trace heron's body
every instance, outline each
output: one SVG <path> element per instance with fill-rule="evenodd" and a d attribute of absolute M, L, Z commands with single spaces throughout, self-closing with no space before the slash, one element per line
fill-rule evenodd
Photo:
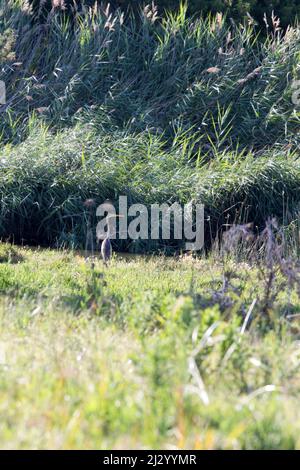
<path fill-rule="evenodd" d="M 107 236 L 103 241 L 101 245 L 101 252 L 102 258 L 105 264 L 110 260 L 112 253 L 112 249 L 111 242 L 108 235 Z"/>
<path fill-rule="evenodd" d="M 110 239 L 115 232 L 115 228 L 113 231 L 111 228 L 110 221 L 112 218 L 119 217 L 123 217 L 119 215 L 109 215 L 106 217 L 108 229 L 105 237 L 102 242 L 101 247 L 101 253 L 104 264 L 106 265 L 109 260 L 111 259 L 112 253 L 112 245 Z"/>

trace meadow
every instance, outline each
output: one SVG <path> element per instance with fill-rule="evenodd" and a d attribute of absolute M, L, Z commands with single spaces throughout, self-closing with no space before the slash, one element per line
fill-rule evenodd
<path fill-rule="evenodd" d="M 230 278 L 224 286 L 224 265 L 212 257 L 198 260 L 188 256 L 177 259 L 160 257 L 117 256 L 105 270 L 100 259 L 86 260 L 80 252 L 19 248 L 3 245 L 0 249 L 0 313 L 1 331 L 0 354 L 0 448 L 35 449 L 135 449 L 139 448 L 178 449 L 299 449 L 299 421 L 300 365 L 299 324 L 294 310 L 300 307 L 296 290 L 283 290 L 281 273 L 276 275 L 276 286 L 280 291 L 269 311 L 271 321 L 267 329 L 263 326 L 265 285 L 256 265 L 228 260 L 225 265 L 225 279 Z M 250 310 L 251 316 L 245 323 L 245 317 Z"/>
<path fill-rule="evenodd" d="M 299 236 L 300 171 L 299 167 L 300 119 L 299 107 L 293 100 L 299 75 L 300 31 L 298 23 L 283 30 L 274 15 L 263 33 L 251 17 L 237 23 L 222 15 L 188 17 L 185 5 L 159 19 L 156 7 L 149 7 L 132 17 L 96 7 L 78 12 L 73 19 L 52 12 L 44 23 L 35 21 L 26 3 L 19 0 L 0 1 L 0 80 L 6 84 L 7 102 L 0 106 L 0 445 L 4 449 L 299 449 L 300 339 L 299 320 L 300 295 Z M 115 203 L 120 195 L 127 195 L 129 203 L 146 204 L 196 201 L 205 205 L 205 246 L 201 253 L 184 253 L 181 241 L 168 243 L 164 240 L 116 240 L 113 245 L 115 254 L 106 268 L 97 252 L 83 251 L 89 225 L 95 223 L 94 213 L 83 204 L 90 198 L 98 205 L 108 198 Z"/>

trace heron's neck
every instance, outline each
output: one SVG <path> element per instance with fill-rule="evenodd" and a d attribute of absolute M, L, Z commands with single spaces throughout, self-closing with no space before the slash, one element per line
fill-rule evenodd
<path fill-rule="evenodd" d="M 108 231 L 107 229 L 106 239 L 107 238 L 109 239 L 111 234 L 110 221 L 109 217 L 107 220 Z"/>

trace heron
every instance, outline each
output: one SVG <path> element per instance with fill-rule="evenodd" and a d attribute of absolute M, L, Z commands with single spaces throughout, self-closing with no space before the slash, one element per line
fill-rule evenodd
<path fill-rule="evenodd" d="M 123 217 L 120 215 L 108 215 L 106 218 L 108 229 L 106 233 L 106 235 L 102 242 L 101 247 L 101 255 L 104 263 L 106 266 L 108 262 L 111 258 L 112 254 L 112 246 L 110 238 L 111 236 L 111 228 L 109 222 L 111 218 Z"/>
<path fill-rule="evenodd" d="M 112 245 L 110 239 L 110 233 L 109 228 L 106 235 L 106 236 L 102 242 L 101 247 L 101 254 L 104 264 L 107 265 L 107 263 L 110 259 L 112 255 Z"/>

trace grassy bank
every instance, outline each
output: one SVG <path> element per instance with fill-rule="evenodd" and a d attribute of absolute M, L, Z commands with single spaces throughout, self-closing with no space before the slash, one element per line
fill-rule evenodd
<path fill-rule="evenodd" d="M 86 198 L 94 198 L 98 204 L 108 197 L 115 201 L 119 195 L 128 195 L 130 201 L 146 204 L 177 201 L 181 203 L 193 199 L 204 203 L 214 236 L 224 223 L 249 220 L 262 227 L 268 216 L 274 215 L 287 224 L 297 217 L 299 202 L 299 110 L 292 102 L 292 83 L 299 75 L 299 28 L 289 29 L 283 36 L 275 19 L 267 37 L 262 41 L 257 38 L 258 32 L 253 24 L 234 25 L 219 16 L 212 19 L 187 19 L 183 8 L 177 13 L 170 13 L 162 23 L 149 13 L 141 14 L 140 21 L 95 10 L 78 17 L 73 26 L 55 16 L 50 16 L 47 25 L 33 25 L 30 13 L 19 1 L 1 2 L 0 39 L 2 46 L 0 79 L 7 83 L 8 104 L 1 107 L 0 188 L 1 205 L 0 236 L 18 241 L 66 246 L 82 246 L 85 239 L 85 217 L 82 204 Z M 144 242 L 131 245 L 118 245 L 122 250 L 147 251 L 163 247 Z"/>
<path fill-rule="evenodd" d="M 299 448 L 299 328 L 297 317 L 291 316 L 300 305 L 296 290 L 281 290 L 270 310 L 274 329 L 264 332 L 261 321 L 263 315 L 264 285 L 257 266 L 245 263 L 238 265 L 228 260 L 225 271 L 234 270 L 236 274 L 224 289 L 224 265 L 213 259 L 206 260 L 124 257 L 113 260 L 109 268 L 103 269 L 102 262 L 96 260 L 94 271 L 79 253 L 21 249 L 0 245 L 0 308 L 1 338 L 0 348 L 1 404 L 0 448 L 41 448 L 86 449 L 119 448 L 261 449 Z M 276 284 L 281 285 L 282 277 L 277 273 Z M 251 310 L 251 318 L 245 323 L 245 316 Z"/>

